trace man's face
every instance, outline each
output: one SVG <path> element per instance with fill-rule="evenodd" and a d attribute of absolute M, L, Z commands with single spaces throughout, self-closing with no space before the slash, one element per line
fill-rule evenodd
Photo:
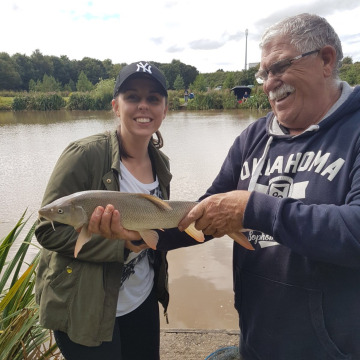
<path fill-rule="evenodd" d="M 299 133 L 306 129 L 309 125 L 317 123 L 327 111 L 324 112 L 325 93 L 326 81 L 323 70 L 323 63 L 321 57 L 317 51 L 315 53 L 291 62 L 284 72 L 274 75 L 270 70 L 268 77 L 263 86 L 265 93 L 268 95 L 271 106 L 280 124 L 286 127 L 294 134 Z M 283 37 L 274 39 L 263 48 L 260 68 L 268 70 L 275 63 L 281 60 L 288 59 L 292 59 L 301 54 L 289 42 L 287 38 Z"/>

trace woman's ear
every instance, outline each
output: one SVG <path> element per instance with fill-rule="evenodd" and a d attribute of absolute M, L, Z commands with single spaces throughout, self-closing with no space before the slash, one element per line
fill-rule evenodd
<path fill-rule="evenodd" d="M 118 101 L 116 99 L 112 99 L 112 105 L 113 111 L 117 117 L 121 117 L 120 116 Z"/>

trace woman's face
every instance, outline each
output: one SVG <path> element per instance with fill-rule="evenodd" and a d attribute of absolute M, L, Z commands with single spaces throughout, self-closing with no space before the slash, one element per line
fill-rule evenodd
<path fill-rule="evenodd" d="M 166 115 L 168 108 L 166 98 L 159 91 L 159 86 L 155 80 L 140 77 L 138 78 L 130 78 L 122 87 L 121 93 L 111 102 L 116 115 L 120 118 L 121 124 L 120 130 L 123 137 L 129 136 L 149 140 L 154 133 L 160 128 L 162 122 Z"/>

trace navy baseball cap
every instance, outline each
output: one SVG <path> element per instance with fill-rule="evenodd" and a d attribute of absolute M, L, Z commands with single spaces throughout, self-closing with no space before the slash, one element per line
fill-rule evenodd
<path fill-rule="evenodd" d="M 165 77 L 161 71 L 155 66 L 149 63 L 150 62 L 140 61 L 141 62 L 136 62 L 126 66 L 121 69 L 117 77 L 115 85 L 113 95 L 114 99 L 120 92 L 121 88 L 125 81 L 131 77 L 136 75 L 143 76 L 154 79 L 160 86 L 161 94 L 167 97 L 168 96 L 166 88 L 166 81 Z"/>

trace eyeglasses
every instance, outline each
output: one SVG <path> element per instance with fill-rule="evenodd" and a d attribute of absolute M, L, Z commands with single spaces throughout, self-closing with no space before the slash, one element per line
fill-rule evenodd
<path fill-rule="evenodd" d="M 314 51 L 307 52 L 297 56 L 291 59 L 286 59 L 276 62 L 269 67 L 269 69 L 260 69 L 255 75 L 255 77 L 258 83 L 261 84 L 267 80 L 270 72 L 275 76 L 276 75 L 281 75 L 291 66 L 293 62 L 309 55 L 319 52 L 321 50 L 312 50 Z"/>

